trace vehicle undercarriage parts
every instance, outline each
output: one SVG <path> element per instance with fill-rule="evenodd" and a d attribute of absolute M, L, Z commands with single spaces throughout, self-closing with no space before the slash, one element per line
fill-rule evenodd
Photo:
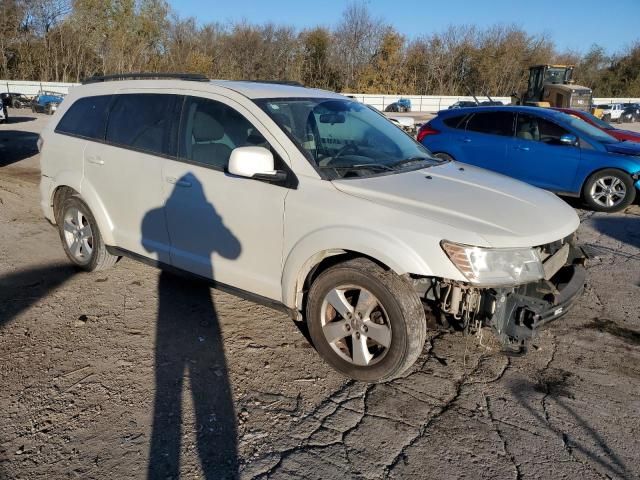
<path fill-rule="evenodd" d="M 444 326 L 454 326 L 469 333 L 479 330 L 484 326 L 492 327 L 505 347 L 511 351 L 522 352 L 527 342 L 542 325 L 563 315 L 574 300 L 578 298 L 584 287 L 587 273 L 583 266 L 585 255 L 582 250 L 573 246 L 573 239 L 568 238 L 540 247 L 540 256 L 543 262 L 544 278 L 538 281 L 511 287 L 476 287 L 463 282 L 440 279 L 413 279 L 416 289 L 426 303 L 439 315 Z"/>

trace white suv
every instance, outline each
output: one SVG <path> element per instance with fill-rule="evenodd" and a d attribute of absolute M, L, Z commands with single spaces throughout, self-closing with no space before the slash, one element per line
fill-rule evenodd
<path fill-rule="evenodd" d="M 623 105 L 618 103 L 619 104 L 601 105 L 597 108 L 603 109 L 602 119 L 607 122 L 617 121 L 621 123 L 621 119 L 624 109 Z"/>
<path fill-rule="evenodd" d="M 374 110 L 335 93 L 286 84 L 207 80 L 193 75 L 166 79 L 96 78 L 72 90 L 41 137 L 41 206 L 47 219 L 58 225 L 64 251 L 78 267 L 92 271 L 112 266 L 123 255 L 194 274 L 227 291 L 288 311 L 294 319 L 306 318 L 312 342 L 321 356 L 337 370 L 357 380 L 376 381 L 396 377 L 412 365 L 422 351 L 427 329 L 425 308 L 450 327 L 473 328 L 491 325 L 506 344 L 518 347 L 542 324 L 563 314 L 584 287 L 585 273 L 571 238 L 580 223 L 575 212 L 555 195 L 483 169 L 434 159 L 426 149 Z"/>

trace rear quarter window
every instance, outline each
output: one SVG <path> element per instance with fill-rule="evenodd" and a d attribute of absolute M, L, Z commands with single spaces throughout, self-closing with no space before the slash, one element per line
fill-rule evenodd
<path fill-rule="evenodd" d="M 56 127 L 55 132 L 91 139 L 96 139 L 100 140 L 104 139 L 105 130 L 109 105 L 113 95 L 104 95 L 81 98 L 74 102 L 64 115 Z"/>

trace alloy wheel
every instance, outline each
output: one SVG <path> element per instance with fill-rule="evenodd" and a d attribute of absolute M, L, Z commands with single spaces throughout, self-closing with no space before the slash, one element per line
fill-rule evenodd
<path fill-rule="evenodd" d="M 605 176 L 595 181 L 591 188 L 590 195 L 594 202 L 602 207 L 611 208 L 620 204 L 626 196 L 627 192 L 627 188 L 624 182 L 620 178 L 613 176 Z"/>
<path fill-rule="evenodd" d="M 93 233 L 89 222 L 85 215 L 77 208 L 69 208 L 65 213 L 63 220 L 64 233 L 64 237 L 68 250 L 75 259 L 84 264 L 90 260 L 93 250 L 94 242 Z"/>
<path fill-rule="evenodd" d="M 332 289 L 326 295 L 321 308 L 321 323 L 324 336 L 331 347 L 343 360 L 358 366 L 370 366 L 380 361 L 387 353 L 391 344 L 392 330 L 387 314 L 380 302 L 370 291 L 355 285 L 344 285 Z"/>

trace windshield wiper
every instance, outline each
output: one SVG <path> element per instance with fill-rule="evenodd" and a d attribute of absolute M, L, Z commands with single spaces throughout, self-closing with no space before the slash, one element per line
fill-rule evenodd
<path fill-rule="evenodd" d="M 335 166 L 328 165 L 322 166 L 318 166 L 319 169 L 349 170 L 374 169 L 379 169 L 387 171 L 392 171 L 395 169 L 390 166 L 382 164 L 370 163 L 366 163 L 368 164 L 363 164 Z"/>
<path fill-rule="evenodd" d="M 424 162 L 432 160 L 434 160 L 429 157 L 416 156 L 414 157 L 410 157 L 406 159 L 401 160 L 392 164 L 391 166 L 393 169 L 397 169 L 399 167 L 413 163 Z"/>

